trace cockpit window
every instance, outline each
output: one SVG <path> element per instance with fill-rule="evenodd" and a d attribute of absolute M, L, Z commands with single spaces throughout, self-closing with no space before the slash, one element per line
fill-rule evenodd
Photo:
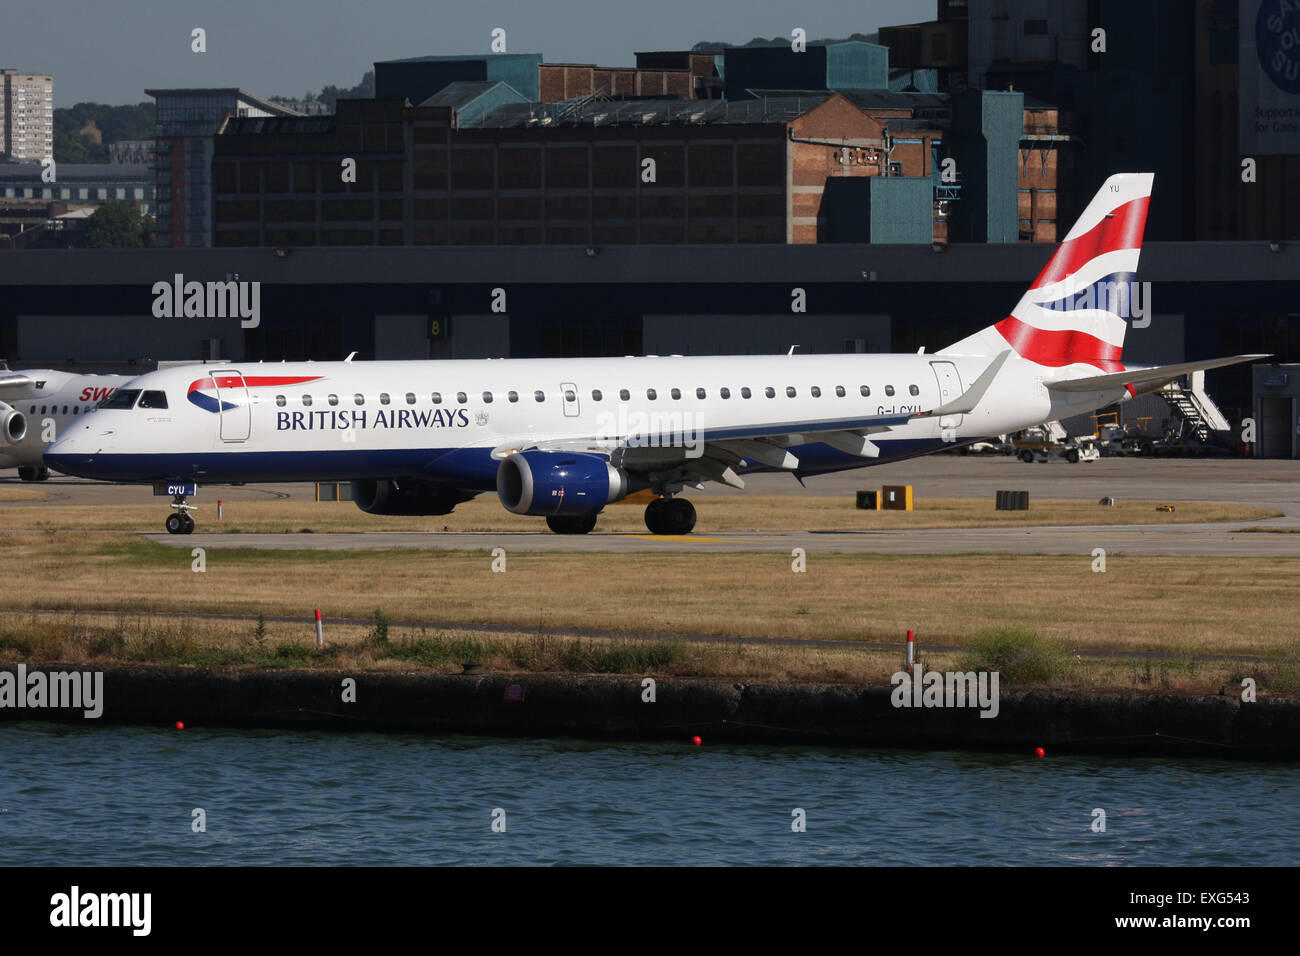
<path fill-rule="evenodd" d="M 98 405 L 100 409 L 117 409 L 124 410 L 133 408 L 141 393 L 140 389 L 119 389 Z"/>
<path fill-rule="evenodd" d="M 166 393 L 160 390 L 147 390 L 144 391 L 137 407 L 141 408 L 158 409 L 164 409 L 168 408 L 168 404 Z"/>

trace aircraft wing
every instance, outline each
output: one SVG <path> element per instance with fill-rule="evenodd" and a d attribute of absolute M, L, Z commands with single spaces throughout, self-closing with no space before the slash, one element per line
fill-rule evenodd
<path fill-rule="evenodd" d="M 747 460 L 778 470 L 796 471 L 800 460 L 786 449 L 790 446 L 822 441 L 846 453 L 875 458 L 880 450 L 865 436 L 886 431 L 915 417 L 917 412 L 848 418 L 835 418 L 767 423 L 761 425 L 691 430 L 671 435 L 631 435 L 582 438 L 531 438 L 499 444 L 492 452 L 492 457 L 499 460 L 517 452 L 533 450 L 550 452 L 595 454 L 607 457 L 616 465 L 638 474 L 676 470 L 695 481 L 714 480 L 739 488 L 744 486 L 735 469 Z"/>
<path fill-rule="evenodd" d="M 23 372 L 0 369 L 0 394 L 30 386 L 33 382 L 30 376 Z"/>
<path fill-rule="evenodd" d="M 1233 365 L 1268 358 L 1269 354 L 1248 354 L 1225 358 L 1145 368 L 1136 368 L 1116 373 L 1044 383 L 1048 388 L 1057 391 L 1084 391 L 1089 392 L 1131 386 L 1137 391 L 1153 391 L 1181 376 L 1191 372 Z"/>

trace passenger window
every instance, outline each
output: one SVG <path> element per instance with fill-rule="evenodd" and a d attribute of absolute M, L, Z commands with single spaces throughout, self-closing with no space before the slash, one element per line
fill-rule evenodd
<path fill-rule="evenodd" d="M 860 388 L 860 392 L 861 396 L 865 397 L 869 397 L 871 393 L 869 386 L 863 384 Z"/>
<path fill-rule="evenodd" d="M 518 400 L 518 392 L 513 390 L 508 392 L 508 401 L 515 404 Z"/>
<path fill-rule="evenodd" d="M 308 394 L 301 395 L 301 402 L 304 407 L 308 407 L 312 405 L 313 401 L 312 396 Z"/>
<path fill-rule="evenodd" d="M 467 401 L 467 394 L 463 391 L 457 393 L 457 402 L 460 404 L 465 404 Z"/>
<path fill-rule="evenodd" d="M 416 395 L 413 393 L 406 393 L 405 400 L 408 405 L 414 405 L 416 402 Z"/>
<path fill-rule="evenodd" d="M 143 392 L 139 405 L 140 408 L 161 409 L 169 408 L 166 393 L 160 390 L 148 390 Z M 64 411 L 66 415 L 67 409 L 65 405 Z"/>
<path fill-rule="evenodd" d="M 697 387 L 696 392 L 696 398 L 702 400 L 706 398 L 706 390 L 702 387 Z"/>
<path fill-rule="evenodd" d="M 576 401 L 576 392 L 570 389 L 564 391 L 564 400 L 567 402 L 572 402 Z"/>
<path fill-rule="evenodd" d="M 68 415 L 68 406 L 63 406 L 62 415 Z M 164 398 L 164 405 L 161 407 L 166 407 L 165 402 L 165 396 Z M 147 398 L 148 393 L 146 393 Z"/>
<path fill-rule="evenodd" d="M 792 398 L 796 397 L 796 389 L 793 387 L 786 387 L 786 396 Z"/>
<path fill-rule="evenodd" d="M 354 403 L 358 406 L 364 405 L 365 400 L 364 395 L 360 393 L 356 393 L 354 396 Z"/>
<path fill-rule="evenodd" d="M 679 388 L 673 387 L 670 393 L 673 400 L 681 400 L 681 392 Z"/>
<path fill-rule="evenodd" d="M 389 393 L 380 393 L 379 398 L 380 404 L 386 406 L 390 404 L 390 397 Z"/>
<path fill-rule="evenodd" d="M 545 393 L 541 390 L 536 390 L 534 393 L 534 397 L 536 402 L 540 403 L 544 402 L 545 397 Z"/>
<path fill-rule="evenodd" d="M 885 385 L 885 392 L 886 396 L 893 396 L 895 393 L 894 387 L 891 385 Z"/>
<path fill-rule="evenodd" d="M 726 387 L 721 387 L 719 390 L 720 397 L 723 399 L 729 399 L 731 394 L 730 389 Z"/>
<path fill-rule="evenodd" d="M 909 386 L 909 395 L 915 396 L 919 395 L 919 388 L 914 384 Z"/>
<path fill-rule="evenodd" d="M 816 386 L 812 386 L 810 390 L 811 397 L 817 398 L 821 396 L 821 392 L 820 387 Z"/>
<path fill-rule="evenodd" d="M 751 398 L 751 391 L 749 387 L 741 387 L 741 394 L 742 398 L 747 399 Z"/>
<path fill-rule="evenodd" d="M 846 396 L 846 389 L 842 386 L 836 386 L 835 392 L 837 397 L 841 397 L 842 398 Z"/>
<path fill-rule="evenodd" d="M 433 392 L 431 396 L 432 403 L 436 405 L 441 404 L 442 398 L 440 392 Z"/>
<path fill-rule="evenodd" d="M 652 388 L 648 388 L 646 393 L 647 399 L 651 400 L 655 400 L 657 396 L 656 390 Z"/>
<path fill-rule="evenodd" d="M 45 414 L 46 412 L 46 406 L 41 406 L 41 414 Z"/>
<path fill-rule="evenodd" d="M 628 401 L 630 398 L 630 393 L 628 389 L 624 388 L 625 389 L 620 389 L 619 396 L 621 401 Z"/>
<path fill-rule="evenodd" d="M 768 386 L 770 387 L 765 387 L 764 392 L 765 396 L 770 399 L 775 397 L 775 388 Z"/>
<path fill-rule="evenodd" d="M 486 404 L 492 403 L 494 399 L 493 393 L 489 391 L 485 391 L 482 395 L 482 401 Z"/>
<path fill-rule="evenodd" d="M 602 392 L 598 389 L 592 389 L 592 399 L 597 402 L 602 400 Z"/>
<path fill-rule="evenodd" d="M 337 406 L 339 402 L 338 396 L 335 394 L 328 394 L 328 404 L 332 406 Z"/>
<path fill-rule="evenodd" d="M 279 407 L 285 407 L 287 400 L 285 396 L 281 394 L 275 397 L 275 404 Z"/>

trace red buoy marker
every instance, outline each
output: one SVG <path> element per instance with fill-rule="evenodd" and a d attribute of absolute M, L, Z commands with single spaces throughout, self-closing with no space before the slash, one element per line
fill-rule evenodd
<path fill-rule="evenodd" d="M 698 746 L 702 745 L 702 738 L 698 735 L 692 737 L 692 741 L 693 745 Z"/>
<path fill-rule="evenodd" d="M 1045 757 L 1046 752 L 1043 747 L 1040 746 L 1035 749 L 1035 753 L 1036 757 L 1041 758 Z"/>
<path fill-rule="evenodd" d="M 185 726 L 183 722 L 178 720 L 174 725 L 176 730 L 183 730 Z"/>

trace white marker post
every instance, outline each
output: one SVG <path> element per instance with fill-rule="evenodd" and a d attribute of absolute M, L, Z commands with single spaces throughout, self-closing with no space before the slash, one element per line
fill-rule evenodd
<path fill-rule="evenodd" d="M 907 633 L 907 668 L 910 674 L 913 670 L 915 658 L 914 630 L 909 629 Z"/>
<path fill-rule="evenodd" d="M 221 521 L 223 512 L 222 505 L 222 500 L 218 498 L 217 503 L 217 519 Z"/>
<path fill-rule="evenodd" d="M 321 611 L 318 607 L 315 611 L 316 645 L 318 649 L 323 649 L 323 628 Z"/>

